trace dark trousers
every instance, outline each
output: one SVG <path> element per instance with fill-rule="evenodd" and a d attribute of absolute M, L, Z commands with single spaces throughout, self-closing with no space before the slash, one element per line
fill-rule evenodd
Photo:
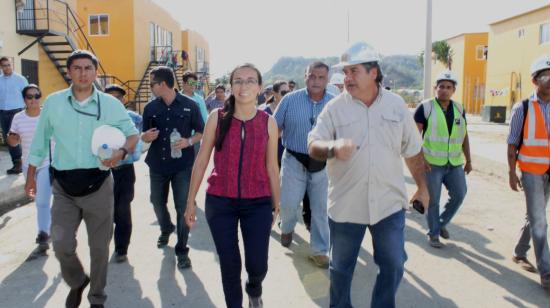
<path fill-rule="evenodd" d="M 241 282 L 241 271 L 242 266 L 238 240 L 238 229 L 239 221 L 244 245 L 245 265 L 248 276 L 246 287 L 247 294 L 252 297 L 259 297 L 262 293 L 262 282 L 267 274 L 269 239 L 272 222 L 272 202 L 270 197 L 254 199 L 236 199 L 220 197 L 207 194 L 206 201 L 205 215 L 213 238 L 218 255 L 221 269 L 222 281 L 226 304 L 228 308 L 242 307 L 243 298 Z"/>
<path fill-rule="evenodd" d="M 112 170 L 114 181 L 114 224 L 115 222 L 114 235 L 115 251 L 121 255 L 126 255 L 130 241 L 132 230 L 131 203 L 133 201 L 134 197 L 135 172 L 133 164 L 126 164 Z"/>
<path fill-rule="evenodd" d="M 307 191 L 305 192 L 302 203 L 303 207 L 302 214 L 304 223 L 308 229 L 308 231 L 311 225 L 311 213 L 310 202 Z"/>
<path fill-rule="evenodd" d="M 9 132 L 14 115 L 23 109 L 13 109 L 11 110 L 0 110 L 0 123 L 2 131 L 3 140 L 7 143 L 7 133 Z M 20 145 L 14 147 L 8 146 L 11 158 L 13 163 L 20 161 L 22 156 L 22 153 Z"/>
<path fill-rule="evenodd" d="M 175 249 L 176 255 L 187 255 L 189 250 L 187 246 L 189 230 L 184 220 L 184 214 L 186 206 L 192 169 L 191 166 L 181 171 L 171 174 L 159 174 L 150 169 L 150 187 L 151 191 L 150 200 L 154 207 L 154 210 L 162 233 L 171 233 L 174 229 L 174 225 L 172 224 L 170 215 L 168 211 L 167 204 L 170 184 L 172 187 L 172 191 L 177 217 L 176 216 L 177 234 L 178 240 Z"/>

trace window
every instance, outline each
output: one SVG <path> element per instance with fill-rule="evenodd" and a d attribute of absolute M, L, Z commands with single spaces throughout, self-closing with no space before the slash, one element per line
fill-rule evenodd
<path fill-rule="evenodd" d="M 546 24 L 541 24 L 540 29 L 540 44 L 542 44 L 550 42 L 550 23 L 544 23 Z"/>
<path fill-rule="evenodd" d="M 487 46 L 482 45 L 478 45 L 477 47 L 476 45 L 476 60 L 480 61 L 485 60 L 487 59 L 486 54 L 487 56 Z"/>
<path fill-rule="evenodd" d="M 89 29 L 90 35 L 108 35 L 109 33 L 109 16 L 105 14 L 100 14 L 102 15 L 90 15 L 89 18 Z"/>
<path fill-rule="evenodd" d="M 525 36 L 525 29 L 522 28 L 518 30 L 518 38 L 521 38 Z"/>

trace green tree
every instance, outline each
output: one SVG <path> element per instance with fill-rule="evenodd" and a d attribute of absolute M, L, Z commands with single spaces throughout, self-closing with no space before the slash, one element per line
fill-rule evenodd
<path fill-rule="evenodd" d="M 434 56 L 436 61 L 438 61 L 444 65 L 447 69 L 451 70 L 452 68 L 453 57 L 454 53 L 451 47 L 446 41 L 442 40 L 443 41 L 437 41 L 432 43 L 432 52 Z M 424 51 L 422 51 L 419 56 L 418 59 L 423 67 L 424 61 Z"/>

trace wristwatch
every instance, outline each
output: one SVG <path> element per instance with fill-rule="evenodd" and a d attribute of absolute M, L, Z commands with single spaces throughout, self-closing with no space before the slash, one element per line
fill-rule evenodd
<path fill-rule="evenodd" d="M 127 158 L 128 154 L 128 150 L 123 147 L 119 148 L 120 151 L 123 151 L 124 154 L 123 155 L 122 160 L 125 160 Z"/>
<path fill-rule="evenodd" d="M 329 159 L 334 157 L 335 156 L 334 149 L 334 141 L 331 141 L 328 147 L 327 158 Z"/>
<path fill-rule="evenodd" d="M 187 139 L 189 146 L 193 146 L 194 142 L 193 144 L 193 141 L 191 137 Z"/>

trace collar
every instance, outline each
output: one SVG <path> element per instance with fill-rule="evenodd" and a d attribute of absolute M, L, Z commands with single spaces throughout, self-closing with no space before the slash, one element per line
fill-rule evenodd
<path fill-rule="evenodd" d="M 536 92 L 534 92 L 531 97 L 532 100 L 536 100 L 540 104 L 546 104 L 550 103 L 550 101 L 544 101 L 539 98 Z"/>
<path fill-rule="evenodd" d="M 329 94 L 325 87 L 325 89 L 323 95 L 323 96 L 320 101 L 316 102 L 319 103 L 325 101 L 328 99 L 329 99 Z M 304 87 L 304 92 L 308 99 L 312 101 L 314 101 L 313 100 L 309 94 L 307 87 L 305 89 Z"/>
<path fill-rule="evenodd" d="M 92 85 L 93 89 L 90 99 L 88 103 L 97 103 L 99 94 L 99 92 L 95 86 L 96 85 Z M 67 96 L 68 100 L 72 103 L 76 103 L 76 99 L 74 98 L 72 89 L 73 85 L 71 85 L 67 90 Z"/>

